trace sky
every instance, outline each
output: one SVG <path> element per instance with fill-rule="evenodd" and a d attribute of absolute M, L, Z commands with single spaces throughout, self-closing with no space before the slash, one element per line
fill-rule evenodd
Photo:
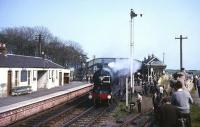
<path fill-rule="evenodd" d="M 164 57 L 164 61 L 167 66 L 167 69 L 180 69 L 180 41 L 174 38 L 182 35 L 188 39 L 183 40 L 183 66 L 186 70 L 191 69 L 200 70 L 200 59 L 199 55 L 200 47 L 199 39 L 200 33 L 200 0 L 0 0 L 0 28 L 25 26 L 30 27 L 39 26 L 43 26 L 49 29 L 52 34 L 64 40 L 72 40 L 79 43 L 90 60 L 95 56 L 96 58 L 107 57 L 124 57 L 128 58 L 130 55 L 130 17 L 129 13 L 131 8 L 138 14 L 143 14 L 143 16 L 134 18 L 133 36 L 134 44 L 133 49 L 134 51 L 133 56 L 135 59 L 142 60 L 149 55 L 153 54 L 162 61 Z"/>

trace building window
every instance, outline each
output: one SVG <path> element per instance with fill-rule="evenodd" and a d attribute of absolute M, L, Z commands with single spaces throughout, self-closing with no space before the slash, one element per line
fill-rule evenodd
<path fill-rule="evenodd" d="M 26 82 L 27 80 L 27 71 L 26 70 L 22 70 L 21 73 L 21 82 Z"/>

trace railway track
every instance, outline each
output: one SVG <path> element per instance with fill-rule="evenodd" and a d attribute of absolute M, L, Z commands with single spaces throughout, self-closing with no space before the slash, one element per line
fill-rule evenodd
<path fill-rule="evenodd" d="M 87 94 L 83 96 L 70 102 L 55 107 L 45 111 L 32 116 L 23 120 L 21 120 L 17 122 L 10 125 L 8 126 L 11 127 L 44 127 L 48 126 L 49 127 L 55 127 L 62 126 L 63 122 L 71 119 L 76 116 L 76 115 L 81 113 L 88 109 L 88 108 L 92 107 L 92 103 L 89 102 L 88 98 L 88 94 Z"/>
<path fill-rule="evenodd" d="M 107 116 L 112 109 L 114 109 L 115 104 L 113 104 L 109 106 L 98 107 L 94 107 L 92 108 L 88 111 L 84 113 L 79 116 L 78 116 L 71 121 L 70 121 L 63 126 L 64 127 L 88 127 L 99 126 L 103 123 L 107 121 Z"/>
<path fill-rule="evenodd" d="M 115 99 L 114 98 L 114 103 L 108 106 L 101 106 L 97 107 L 92 104 L 88 98 L 88 95 L 85 95 L 73 101 L 60 105 L 43 112 L 42 112 L 30 117 L 12 124 L 13 125 L 9 125 L 9 127 L 64 127 L 68 126 L 75 127 L 84 126 L 92 127 L 105 125 L 106 120 L 107 122 L 107 118 L 110 114 L 110 113 L 115 107 L 117 103 Z"/>
<path fill-rule="evenodd" d="M 117 103 L 116 98 L 113 104 L 108 106 L 102 106 L 96 107 L 92 105 L 93 104 L 88 102 L 90 101 L 80 101 L 83 100 L 88 100 L 87 95 L 85 96 L 80 98 L 70 103 L 60 106 L 59 108 L 53 109 L 44 113 L 39 114 L 33 117 L 23 120 L 9 126 L 14 127 L 95 127 L 106 126 L 110 126 L 109 123 L 108 119 L 113 118 L 112 115 L 112 111 L 114 110 Z M 128 126 L 135 127 L 151 127 L 153 123 L 152 117 L 151 119 L 152 113 L 151 115 L 152 110 L 149 110 L 142 113 L 143 114 L 138 114 L 133 117 L 132 118 L 125 121 L 120 126 L 118 123 L 119 127 L 130 127 Z"/>
<path fill-rule="evenodd" d="M 74 125 L 77 126 L 75 127 L 84 125 L 85 126 L 89 126 L 93 125 L 96 120 L 95 118 L 98 118 L 110 109 L 108 108 L 113 106 L 94 107 L 93 105 L 88 98 L 88 95 L 84 95 L 86 96 L 81 97 L 76 100 L 72 101 L 71 103 L 67 103 L 43 112 L 37 114 L 28 118 L 19 121 L 8 126 L 11 127 L 57 127 L 72 126 Z"/>
<path fill-rule="evenodd" d="M 81 114 L 74 118 L 70 121 L 64 124 L 62 127 L 87 127 L 100 126 L 107 121 L 107 117 L 110 113 L 115 107 L 117 103 L 116 99 L 114 97 L 113 99 L 113 103 L 108 106 L 109 105 L 94 106 L 89 109 Z M 115 90 L 114 96 L 115 95 L 117 95 L 118 91 L 119 90 Z"/>
<path fill-rule="evenodd" d="M 54 115 L 50 118 L 43 122 L 40 126 L 41 127 L 56 127 L 63 126 L 63 124 L 64 124 L 72 119 L 78 115 L 83 113 L 91 109 L 92 107 L 92 105 L 88 104 L 88 100 L 86 101 L 85 101 L 69 108 L 65 110 L 64 110 L 58 114 L 56 115 Z"/>
<path fill-rule="evenodd" d="M 96 118 L 100 116 L 103 111 L 104 113 L 105 108 L 101 107 L 102 108 L 91 108 L 89 111 L 85 112 L 82 114 L 76 117 L 71 121 L 70 121 L 63 126 L 66 127 L 82 127 L 80 126 L 84 127 L 87 127 L 91 125 L 95 120 Z"/>
<path fill-rule="evenodd" d="M 93 108 L 87 112 L 84 113 L 79 116 L 78 116 L 68 123 L 62 126 L 65 127 L 98 127 L 107 126 L 111 126 L 108 120 L 112 119 L 113 118 L 112 113 L 113 109 L 114 110 L 117 103 L 116 99 L 115 102 L 111 105 L 107 107 Z M 130 119 L 128 119 L 121 124 L 116 125 L 116 126 L 123 127 L 151 127 L 154 123 L 155 122 L 152 118 L 152 109 L 146 109 L 145 112 L 138 114 L 135 115 L 135 117 L 133 117 Z"/>
<path fill-rule="evenodd" d="M 132 118 L 127 120 L 128 121 L 126 121 L 121 125 L 119 126 L 122 127 L 131 127 L 129 126 L 134 127 L 149 127 L 153 124 L 152 117 L 152 110 L 149 111 L 135 115 L 136 116 Z"/>

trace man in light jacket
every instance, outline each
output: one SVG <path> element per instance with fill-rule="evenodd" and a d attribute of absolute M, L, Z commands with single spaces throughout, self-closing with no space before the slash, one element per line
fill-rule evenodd
<path fill-rule="evenodd" d="M 193 102 L 193 100 L 190 94 L 187 90 L 183 90 L 183 84 L 184 86 L 183 82 L 179 81 L 177 81 L 175 85 L 176 90 L 172 95 L 171 100 L 171 104 L 177 107 L 179 112 L 180 112 L 180 118 L 186 119 L 186 127 L 191 127 L 190 109 L 190 104 L 194 103 Z"/>

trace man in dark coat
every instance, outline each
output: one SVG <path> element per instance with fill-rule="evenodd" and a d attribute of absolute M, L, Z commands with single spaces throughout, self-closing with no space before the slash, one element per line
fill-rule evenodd
<path fill-rule="evenodd" d="M 170 99 L 166 97 L 166 99 L 165 97 L 162 101 L 163 104 L 160 106 L 159 115 L 159 119 L 160 117 L 159 121 L 160 127 L 177 127 L 178 125 L 178 117 L 179 113 L 177 108 L 173 105 L 170 104 Z"/>
<path fill-rule="evenodd" d="M 159 113 L 158 115 L 160 102 L 161 99 L 159 95 L 155 92 L 152 97 L 153 106 L 154 110 L 155 118 L 158 119 L 159 119 Z"/>

